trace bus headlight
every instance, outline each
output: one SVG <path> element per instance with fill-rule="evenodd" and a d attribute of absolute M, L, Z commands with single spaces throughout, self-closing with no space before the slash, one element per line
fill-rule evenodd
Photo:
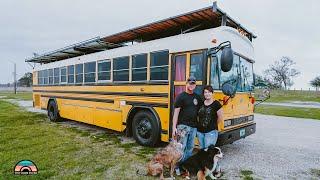
<path fill-rule="evenodd" d="M 253 121 L 254 120 L 254 116 L 252 115 L 250 116 L 248 116 L 248 121 Z"/>
<path fill-rule="evenodd" d="M 231 125 L 231 120 L 228 120 L 224 121 L 224 127 L 232 126 Z"/>

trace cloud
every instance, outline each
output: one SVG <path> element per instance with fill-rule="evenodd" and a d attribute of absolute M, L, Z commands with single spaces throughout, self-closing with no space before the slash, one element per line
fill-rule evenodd
<path fill-rule="evenodd" d="M 75 1 L 66 1 L 60 0 L 52 1 L 30 0 L 26 1 L 12 0 L 3 0 L 0 9 L 0 57 L 2 61 L 0 68 L 0 83 L 5 83 L 12 80 L 12 64 L 7 60 L 16 61 L 19 75 L 32 70 L 23 60 L 31 56 L 33 52 L 42 53 L 69 45 L 92 37 L 109 35 L 121 31 L 172 16 L 211 5 L 211 1 L 187 0 L 174 0 L 152 1 L 147 0 L 125 1 L 98 0 L 92 1 L 81 0 Z M 272 0 L 265 1 L 247 0 L 225 0 L 217 2 L 219 6 L 232 17 L 253 32 L 259 37 L 254 42 L 256 57 L 255 71 L 260 73 L 270 64 L 284 56 L 288 56 L 297 62 L 296 66 L 302 73 L 300 77 L 296 79 L 294 87 L 299 88 L 309 88 L 308 82 L 317 75 L 318 71 L 316 67 L 320 67 L 320 56 L 318 52 L 320 39 L 320 26 L 318 22 L 320 2 L 315 0 L 300 1 L 284 0 L 280 1 Z"/>

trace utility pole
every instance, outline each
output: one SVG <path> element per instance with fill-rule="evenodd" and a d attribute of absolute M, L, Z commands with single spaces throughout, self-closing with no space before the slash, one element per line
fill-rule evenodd
<path fill-rule="evenodd" d="M 14 94 L 17 94 L 16 90 L 17 91 L 16 75 L 17 75 L 16 72 L 16 63 L 14 63 Z"/>

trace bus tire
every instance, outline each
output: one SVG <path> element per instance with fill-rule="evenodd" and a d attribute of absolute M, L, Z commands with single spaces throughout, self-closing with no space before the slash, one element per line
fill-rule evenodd
<path fill-rule="evenodd" d="M 50 100 L 48 104 L 48 106 L 47 111 L 49 120 L 53 122 L 56 122 L 61 120 L 61 118 L 58 111 L 58 107 L 56 101 L 52 100 Z"/>
<path fill-rule="evenodd" d="M 153 147 L 154 146 L 159 142 L 160 138 L 160 124 L 154 115 L 149 111 L 142 110 L 144 111 L 140 111 L 134 116 L 132 124 L 132 130 L 133 136 L 137 143 L 144 146 L 149 146 Z"/>

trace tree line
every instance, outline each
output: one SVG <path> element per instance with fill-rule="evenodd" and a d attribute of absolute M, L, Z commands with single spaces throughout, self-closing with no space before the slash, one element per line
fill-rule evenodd
<path fill-rule="evenodd" d="M 293 79 L 300 75 L 302 73 L 301 72 L 293 67 L 296 63 L 289 57 L 285 56 L 273 64 L 269 65 L 267 69 L 263 71 L 263 75 L 255 75 L 255 80 L 256 84 L 255 85 L 259 87 L 267 87 L 271 89 L 284 89 L 286 90 L 294 84 L 294 83 Z M 310 84 L 311 86 L 316 88 L 316 91 L 318 91 L 320 86 L 320 75 L 312 80 L 311 79 Z"/>
<path fill-rule="evenodd" d="M 26 73 L 18 80 L 17 85 L 20 86 L 27 87 L 31 87 L 33 82 L 33 77 L 31 72 L 28 72 Z"/>

